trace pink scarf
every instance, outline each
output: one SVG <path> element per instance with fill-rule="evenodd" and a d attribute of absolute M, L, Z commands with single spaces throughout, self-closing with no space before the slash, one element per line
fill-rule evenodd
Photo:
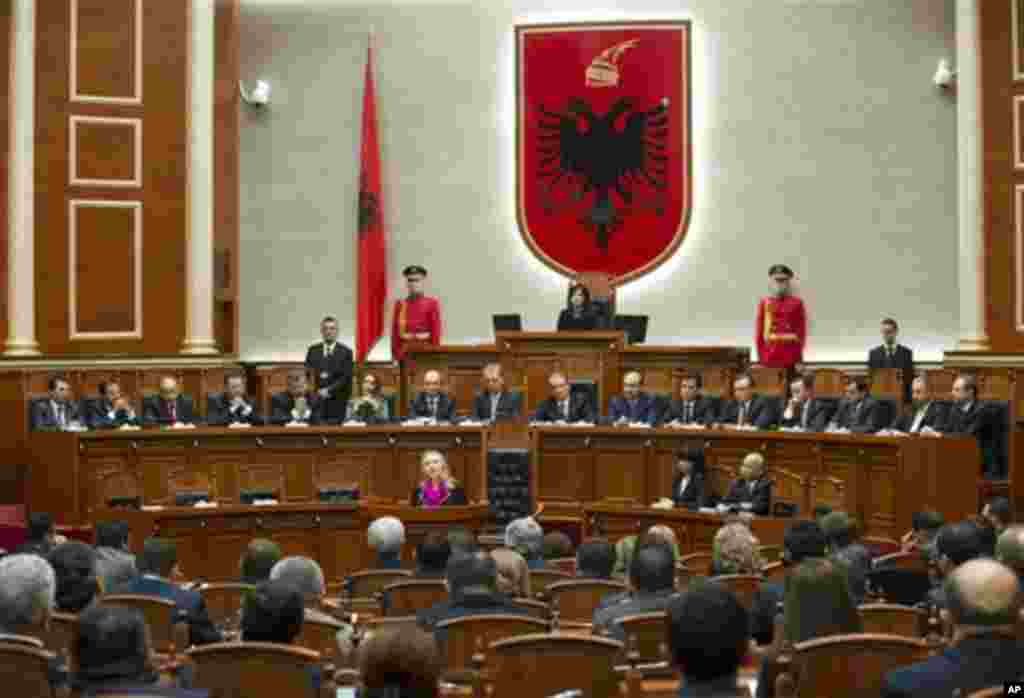
<path fill-rule="evenodd" d="M 421 501 L 423 505 L 428 507 L 439 506 L 448 498 L 448 489 L 446 483 L 442 480 L 436 486 L 432 481 L 428 479 L 421 484 Z"/>

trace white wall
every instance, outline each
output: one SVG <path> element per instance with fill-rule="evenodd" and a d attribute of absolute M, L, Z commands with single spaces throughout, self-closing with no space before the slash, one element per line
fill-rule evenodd
<path fill-rule="evenodd" d="M 952 0 L 608 0 L 422 2 L 242 0 L 242 78 L 268 78 L 274 85 L 273 104 L 262 114 L 244 108 L 241 118 L 241 355 L 250 360 L 301 358 L 324 313 L 338 314 L 344 341 L 354 342 L 355 261 L 354 246 L 361 95 L 367 32 L 373 28 L 391 272 L 398 291 L 402 266 L 420 262 L 430 269 L 430 292 L 443 297 L 445 343 L 487 341 L 492 312 L 522 312 L 527 329 L 551 329 L 564 298 L 564 279 L 535 260 L 519 236 L 514 213 L 513 24 L 526 21 L 688 18 L 694 21 L 693 80 L 695 207 L 687 239 L 673 258 L 654 273 L 619 290 L 620 311 L 651 315 L 649 342 L 751 344 L 755 299 L 767 289 L 767 266 L 782 260 L 797 269 L 812 318 L 809 361 L 860 360 L 877 337 L 877 321 L 886 314 L 902 320 L 904 339 L 926 360 L 953 346 L 958 327 L 955 102 L 933 89 L 929 80 L 938 58 L 955 56 Z M 387 358 L 386 339 L 372 357 Z"/>

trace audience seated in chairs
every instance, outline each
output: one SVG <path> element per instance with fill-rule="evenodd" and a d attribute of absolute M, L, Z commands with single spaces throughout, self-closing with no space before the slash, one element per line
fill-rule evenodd
<path fill-rule="evenodd" d="M 561 531 L 551 531 L 543 536 L 542 545 L 542 554 L 545 561 L 548 561 L 565 558 L 571 558 L 574 554 L 574 546 L 572 540 L 568 535 Z"/>
<path fill-rule="evenodd" d="M 170 580 L 177 574 L 177 550 L 174 541 L 157 538 L 148 538 L 144 543 L 143 550 L 138 560 L 139 575 L 122 587 L 112 591 L 124 594 L 138 594 L 152 596 L 173 601 L 177 606 L 178 612 L 189 625 L 189 644 L 200 645 L 221 641 L 221 635 L 211 622 L 202 598 L 198 592 L 185 589 Z"/>
<path fill-rule="evenodd" d="M 531 582 L 528 565 L 522 555 L 510 548 L 499 548 L 489 552 L 496 565 L 496 585 L 497 591 L 511 598 L 520 598 L 527 599 L 531 598 Z"/>
<path fill-rule="evenodd" d="M 859 522 L 853 517 L 843 511 L 834 511 L 822 518 L 820 524 L 825 535 L 830 557 L 844 566 L 847 572 L 851 593 L 853 593 L 855 602 L 859 604 L 863 602 L 866 594 L 867 577 L 871 569 L 872 558 L 869 550 L 859 542 Z"/>
<path fill-rule="evenodd" d="M 671 547 L 662 541 L 646 539 L 638 544 L 631 561 L 629 577 L 630 591 L 611 595 L 601 601 L 593 616 L 593 626 L 595 634 L 602 632 L 617 640 L 624 640 L 622 628 L 618 621 L 627 616 L 648 612 L 664 610 L 675 591 L 675 556 Z"/>
<path fill-rule="evenodd" d="M 44 558 L 31 554 L 13 554 L 0 559 L 0 634 L 40 637 L 47 629 L 54 608 L 56 589 L 56 576 L 50 564 Z M 62 659 L 55 655 L 49 664 L 48 676 L 51 687 L 58 690 L 68 684 L 67 669 Z"/>
<path fill-rule="evenodd" d="M 255 585 L 270 579 L 271 570 L 282 558 L 281 548 L 271 540 L 257 538 L 249 542 L 240 562 L 240 582 Z"/>
<path fill-rule="evenodd" d="M 319 605 L 326 592 L 326 588 L 323 573 L 318 563 L 307 557 L 294 556 L 284 558 L 274 565 L 270 573 L 270 581 L 288 584 L 302 595 L 305 606 L 305 620 L 335 623 L 335 618 L 319 610 Z M 347 624 L 336 634 L 339 656 L 347 656 L 352 648 L 353 627 Z"/>
<path fill-rule="evenodd" d="M 497 590 L 497 566 L 493 557 L 484 551 L 468 555 L 455 555 L 449 561 L 446 574 L 449 591 L 449 599 L 419 611 L 417 615 L 418 625 L 433 631 L 440 647 L 444 642 L 444 631 L 435 626 L 442 621 L 470 615 L 499 614 L 526 615 L 525 611 L 513 604 L 509 598 Z"/>
<path fill-rule="evenodd" d="M 69 541 L 54 548 L 47 558 L 54 570 L 57 579 L 55 606 L 58 611 L 77 614 L 91 604 L 100 591 L 99 584 L 96 575 L 96 556 L 92 547 L 79 541 Z"/>
<path fill-rule="evenodd" d="M 523 517 L 512 521 L 507 524 L 505 531 L 505 545 L 520 553 L 526 560 L 530 568 L 542 568 L 546 565 L 543 553 L 543 543 L 544 535 L 543 530 L 534 517 Z"/>
<path fill-rule="evenodd" d="M 704 585 L 683 593 L 672 599 L 667 608 L 669 650 L 673 664 L 682 674 L 682 688 L 679 696 L 699 696 L 707 698 L 736 698 L 743 694 L 737 691 L 738 671 L 749 649 L 749 620 L 747 611 L 730 592 L 714 585 Z"/>
<path fill-rule="evenodd" d="M 953 623 L 954 631 L 951 645 L 939 653 L 917 664 L 892 671 L 887 675 L 882 693 L 883 698 L 949 696 L 958 690 L 965 696 L 977 690 L 1019 678 L 1024 661 L 1024 651 L 1015 635 L 1015 626 L 1019 621 L 1020 598 L 1021 590 L 1016 574 L 1006 566 L 993 560 L 981 559 L 967 562 L 948 575 L 945 585 L 948 617 Z"/>
<path fill-rule="evenodd" d="M 1007 527 L 999 537 L 996 548 L 996 559 L 1015 571 L 1020 582 L 1022 591 L 1024 591 L 1024 524 Z"/>
<path fill-rule="evenodd" d="M 1014 523 L 1011 506 L 1008 498 L 1001 496 L 988 498 L 982 510 L 982 515 L 991 523 L 997 534 L 1001 534 L 1005 529 Z"/>
<path fill-rule="evenodd" d="M 583 578 L 610 580 L 616 564 L 616 554 L 615 547 L 605 539 L 594 538 L 584 541 L 576 550 L 576 561 L 577 577 Z"/>
<path fill-rule="evenodd" d="M 711 576 L 728 575 L 760 575 L 764 565 L 757 549 L 759 544 L 758 540 L 747 526 L 741 523 L 730 523 L 719 529 L 714 538 L 711 568 Z"/>
<path fill-rule="evenodd" d="M 370 548 L 376 551 L 377 558 L 375 564 L 375 569 L 401 569 L 401 549 L 405 541 L 405 527 L 398 518 L 388 516 L 375 519 L 368 528 L 367 533 L 368 544 Z"/>
<path fill-rule="evenodd" d="M 443 667 L 437 645 L 429 634 L 417 628 L 383 628 L 362 642 L 360 654 L 360 672 L 364 691 L 359 692 L 360 698 L 432 698 L 438 695 L 438 687 Z"/>
<path fill-rule="evenodd" d="M 310 609 L 304 607 L 305 601 L 300 590 L 287 579 L 279 579 L 259 584 L 252 592 L 246 595 L 241 620 L 242 641 L 282 644 L 294 644 L 300 633 Z M 314 691 L 319 691 L 322 680 L 319 666 L 314 664 L 309 667 L 310 680 Z"/>
<path fill-rule="evenodd" d="M 939 580 L 943 580 L 959 566 L 971 560 L 985 555 L 986 546 L 983 533 L 979 527 L 969 520 L 945 525 L 936 536 L 936 568 Z M 944 585 L 939 584 L 929 592 L 924 602 L 929 606 L 937 606 L 943 609 L 946 605 L 946 593 Z"/>
<path fill-rule="evenodd" d="M 56 532 L 52 517 L 48 512 L 35 512 L 27 518 L 27 538 L 26 542 L 17 547 L 14 552 L 22 554 L 34 554 L 45 558 L 49 553 L 62 539 Z"/>
<path fill-rule="evenodd" d="M 161 678 L 158 669 L 152 662 L 153 653 L 144 619 L 139 611 L 123 607 L 98 605 L 86 610 L 80 615 L 72 645 L 72 652 L 75 662 L 74 686 L 82 698 L 104 695 L 180 698 L 205 698 L 209 693 L 205 690 L 190 690 L 176 686 L 173 681 Z"/>
<path fill-rule="evenodd" d="M 809 558 L 796 565 L 787 575 L 781 637 L 775 646 L 787 646 L 824 636 L 862 632 L 862 622 L 849 589 L 846 573 L 839 563 L 821 558 Z M 765 698 L 774 695 L 775 667 L 770 657 L 763 661 L 757 687 L 758 698 Z"/>
<path fill-rule="evenodd" d="M 129 527 L 127 522 L 120 520 L 98 521 L 94 526 L 96 542 L 95 552 L 96 556 L 96 574 L 102 590 L 110 590 L 118 588 L 127 583 L 137 575 L 136 558 L 128 549 Z"/>

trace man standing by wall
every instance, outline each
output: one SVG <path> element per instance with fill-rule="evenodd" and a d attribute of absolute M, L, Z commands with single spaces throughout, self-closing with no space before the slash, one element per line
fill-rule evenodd
<path fill-rule="evenodd" d="M 793 379 L 795 366 L 803 361 L 803 350 L 806 344 L 807 330 L 806 311 L 802 300 L 791 293 L 792 270 L 787 265 L 777 264 L 770 268 L 769 275 L 775 286 L 774 294 L 761 298 L 758 304 L 755 337 L 759 361 L 762 366 L 787 369 L 787 379 Z"/>
<path fill-rule="evenodd" d="M 427 272 L 424 267 L 417 265 L 405 267 L 403 274 L 406 279 L 408 294 L 407 298 L 396 301 L 392 319 L 391 346 L 393 359 L 400 362 L 403 358 L 409 343 L 436 345 L 440 343 L 441 329 L 441 311 L 438 299 L 424 295 L 422 288 Z"/>
<path fill-rule="evenodd" d="M 321 417 L 328 422 L 339 422 L 344 419 L 346 406 L 351 396 L 353 369 L 353 354 L 350 348 L 337 341 L 338 331 L 337 320 L 329 315 L 322 320 L 320 328 L 323 341 L 309 347 L 305 361 L 306 370 L 314 373 L 319 397 L 322 401 Z"/>

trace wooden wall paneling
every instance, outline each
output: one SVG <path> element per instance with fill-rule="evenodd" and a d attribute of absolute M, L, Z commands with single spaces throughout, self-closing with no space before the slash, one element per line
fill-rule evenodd
<path fill-rule="evenodd" d="M 141 203 L 130 201 L 125 202 L 72 200 L 69 210 L 69 280 L 71 296 L 69 302 L 69 330 L 72 338 L 107 339 L 142 336 L 141 290 L 142 256 Z"/>
<path fill-rule="evenodd" d="M 215 336 L 222 352 L 233 355 L 238 352 L 239 287 L 238 282 L 240 181 L 239 172 L 239 29 L 240 0 L 217 0 L 215 10 L 214 157 L 214 192 L 215 326 Z"/>

